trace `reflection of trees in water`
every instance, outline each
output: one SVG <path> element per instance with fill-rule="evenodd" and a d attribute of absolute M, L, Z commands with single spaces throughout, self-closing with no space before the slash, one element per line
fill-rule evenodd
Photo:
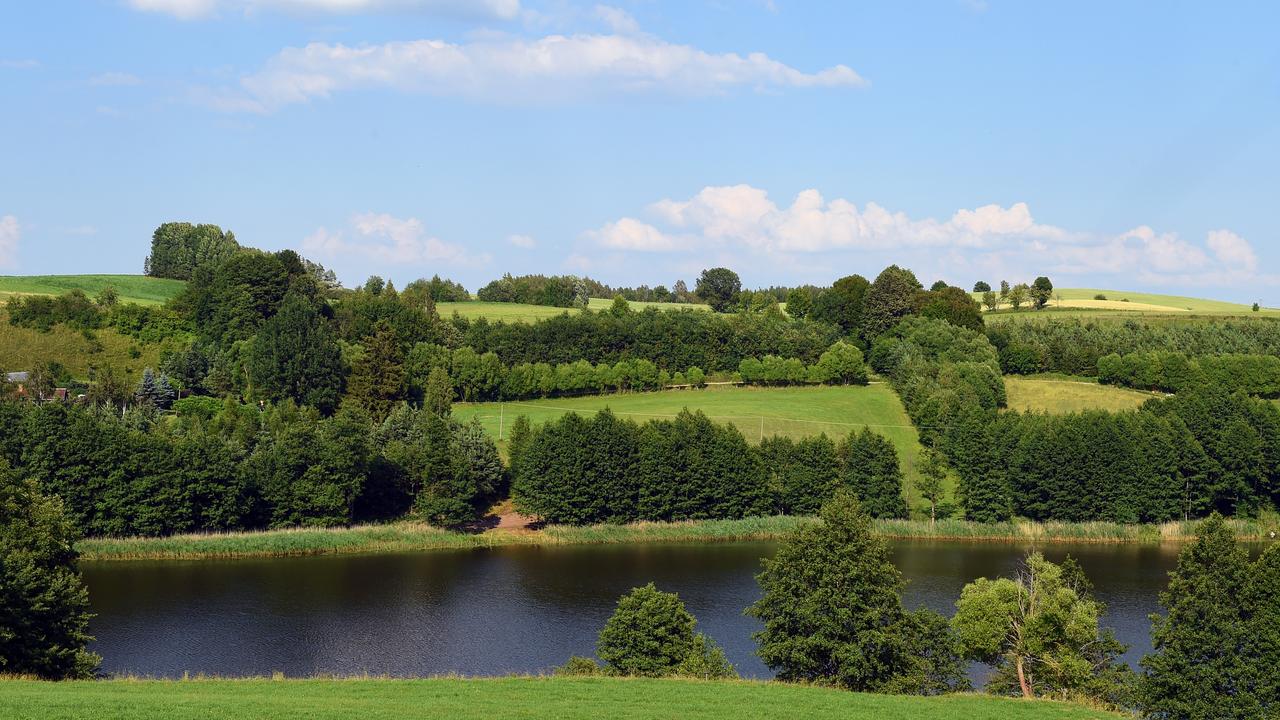
<path fill-rule="evenodd" d="M 753 656 L 756 623 L 741 613 L 760 593 L 754 579 L 760 558 L 774 551 L 769 543 L 523 547 L 413 554 L 193 562 L 85 564 L 84 571 L 97 617 L 92 626 L 106 670 L 180 676 L 184 670 L 228 675 L 267 674 L 278 670 L 290 675 L 366 672 L 407 675 L 448 673 L 493 674 L 544 671 L 575 654 L 592 654 L 596 635 L 624 592 L 651 581 L 664 590 L 677 592 L 699 621 L 699 627 L 723 645 L 734 663 L 750 675 L 767 672 Z M 1138 657 L 1147 648 L 1150 614 L 1180 546 L 1097 545 L 1043 545 L 1045 556 L 1058 563 L 1069 551 L 1084 567 L 1110 611 L 1104 620 Z M 908 607 L 927 606 L 950 616 L 962 585 L 980 576 L 995 577 L 1010 572 L 1028 548 L 1014 543 L 894 542 L 894 561 L 910 581 L 903 600 Z"/>

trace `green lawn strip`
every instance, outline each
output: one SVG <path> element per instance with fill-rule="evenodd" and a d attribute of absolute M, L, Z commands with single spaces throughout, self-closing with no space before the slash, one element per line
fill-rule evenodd
<path fill-rule="evenodd" d="M 701 543 L 776 540 L 814 519 L 810 517 L 778 516 L 725 520 L 711 520 L 666 523 L 650 522 L 623 525 L 553 526 L 534 531 L 492 530 L 480 533 L 448 531 L 408 521 L 343 528 L 310 528 L 146 538 L 89 538 L 76 545 L 86 561 L 195 560 L 434 551 L 521 545 L 530 546 L 666 543 Z M 1173 522 L 1160 525 L 1126 525 L 1102 522 L 1075 523 L 1018 521 L 1011 523 L 987 524 L 948 519 L 932 525 L 926 520 L 878 520 L 875 525 L 878 535 L 895 539 L 1032 543 L 1079 542 L 1156 544 L 1192 540 L 1196 523 Z M 1240 539 L 1266 542 L 1273 532 L 1280 532 L 1280 518 L 1271 515 L 1258 519 L 1233 519 L 1228 521 Z"/>
<path fill-rule="evenodd" d="M 551 718 L 562 720 L 628 719 L 733 720 L 808 718 L 816 720 L 1074 720 L 1116 718 L 1121 716 L 1071 704 L 1046 701 L 1032 702 L 974 694 L 928 697 L 871 695 L 772 682 L 667 680 L 610 678 L 536 678 L 512 677 L 485 679 L 440 678 L 416 680 L 363 679 L 138 681 L 134 680 L 45 683 L 30 681 L 0 681 L 0 718 L 18 720 L 140 720 L 231 719 L 290 720 L 439 718 L 453 720 L 475 720 Z"/>
<path fill-rule="evenodd" d="M 106 286 L 114 286 L 121 302 L 130 302 L 147 305 L 159 305 L 181 293 L 186 285 L 184 281 L 149 277 L 140 275 L 97 275 L 0 276 L 0 299 L 12 295 L 60 295 L 74 289 L 80 289 L 93 298 Z"/>

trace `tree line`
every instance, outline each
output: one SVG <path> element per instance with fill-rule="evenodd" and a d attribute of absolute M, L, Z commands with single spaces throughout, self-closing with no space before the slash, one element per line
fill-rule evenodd
<path fill-rule="evenodd" d="M 1143 320 L 1055 319 L 993 324 L 986 328 L 986 334 L 998 351 L 1002 370 L 1008 374 L 1029 374 L 1049 372 L 1097 377 L 1099 371 L 1098 362 L 1103 356 L 1153 352 L 1192 353 L 1197 356 L 1237 354 L 1280 355 L 1280 322 L 1266 318 L 1248 319 L 1148 318 Z"/>
<path fill-rule="evenodd" d="M 1230 392 L 1241 392 L 1249 395 L 1267 398 L 1280 398 L 1280 357 L 1274 355 L 1236 354 L 1193 356 L 1182 352 L 1151 351 L 1121 355 L 1113 353 L 1097 359 L 1099 382 L 1141 389 L 1176 393 L 1188 391 L 1211 384 Z"/>
<path fill-rule="evenodd" d="M 1141 410 L 1118 413 L 1095 411 L 1063 415 L 990 411 L 972 406 L 956 417 L 939 442 L 960 478 L 959 493 L 967 518 L 981 522 L 1004 521 L 1016 516 L 1038 520 L 1144 522 L 1203 517 L 1211 513 L 1251 516 L 1280 504 L 1280 410 L 1274 404 L 1209 386 L 1167 399 L 1149 401 Z"/>
<path fill-rule="evenodd" d="M 640 425 L 606 410 L 587 418 L 572 412 L 532 430 L 522 416 L 512 428 L 509 444 L 513 502 L 519 511 L 557 524 L 738 518 L 761 515 L 811 513 L 841 487 L 851 489 L 877 517 L 906 517 L 907 509 L 902 494 L 902 475 L 896 450 L 888 440 L 864 428 L 836 443 L 824 435 L 797 441 L 773 437 L 753 448 L 733 425 L 716 423 L 700 412 L 683 412 L 669 420 L 651 420 Z"/>
<path fill-rule="evenodd" d="M 764 625 L 755 635 L 758 656 L 784 681 L 832 686 L 854 691 L 893 694 L 938 695 L 969 690 L 964 663 L 976 661 L 991 668 L 984 690 L 997 695 L 1079 701 L 1152 719 L 1263 718 L 1280 711 L 1280 592 L 1280 546 L 1270 548 L 1253 561 L 1216 514 L 1200 526 L 1195 542 L 1182 551 L 1160 600 L 1167 614 L 1153 616 L 1153 651 L 1141 659 L 1141 672 L 1132 671 L 1120 658 L 1127 649 L 1103 623 L 1106 609 L 1080 564 L 1070 557 L 1057 564 L 1032 551 L 1010 576 L 977 579 L 962 588 L 951 619 L 929 609 L 908 611 L 902 606 L 903 575 L 892 563 L 887 544 L 872 533 L 871 518 L 848 493 L 840 493 L 822 508 L 820 522 L 791 533 L 756 578 L 763 593 L 745 612 Z M 625 594 L 600 633 L 595 650 L 604 667 L 593 658 L 573 657 L 556 674 L 714 678 L 738 675 L 714 640 L 695 632 L 697 621 L 675 594 L 662 592 L 651 583 Z"/>
<path fill-rule="evenodd" d="M 462 424 L 434 412 L 401 406 L 384 421 L 375 424 L 359 412 L 345 411 L 329 419 L 289 403 L 263 410 L 229 401 L 194 398 L 177 402 L 175 415 L 159 417 L 143 406 L 122 414 L 97 406 L 0 402 L 0 434 L 4 460 L 22 477 L 32 479 L 43 493 L 59 496 L 69 517 L 83 533 L 98 536 L 162 536 L 176 533 L 302 526 L 335 526 L 402 517 L 412 513 L 438 525 L 458 525 L 479 516 L 506 487 L 506 473 L 492 440 L 477 424 Z"/>

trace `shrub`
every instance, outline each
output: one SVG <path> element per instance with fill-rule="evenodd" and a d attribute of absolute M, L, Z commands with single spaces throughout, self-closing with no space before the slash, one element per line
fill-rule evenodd
<path fill-rule="evenodd" d="M 615 674 L 654 677 L 671 676 L 701 646 L 695 645 L 694 628 L 697 621 L 687 610 L 676 594 L 658 591 L 652 582 L 644 586 L 634 589 L 620 599 L 614 613 L 600 633 L 597 644 L 597 654 L 606 664 L 609 671 Z"/>

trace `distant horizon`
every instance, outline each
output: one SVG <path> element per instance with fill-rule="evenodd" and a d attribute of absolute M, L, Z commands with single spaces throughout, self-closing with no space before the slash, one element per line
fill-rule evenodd
<path fill-rule="evenodd" d="M 0 79 L 9 101 L 0 129 L 10 139 L 0 180 L 0 274 L 139 274 L 154 227 L 171 220 L 218 224 L 247 246 L 297 251 L 335 271 L 348 288 L 376 273 L 398 284 L 439 273 L 474 289 L 505 272 L 586 275 L 613 286 L 692 284 L 703 267 L 730 266 L 748 287 L 829 283 L 854 272 L 871 278 L 889 263 L 911 268 L 925 285 L 939 279 L 961 287 L 1048 275 L 1057 285 L 1280 305 L 1280 221 L 1272 211 L 1280 156 L 1280 59 L 1272 49 L 1280 6 L 1051 5 L 966 0 L 829 6 L 780 0 L 722 2 L 514 0 L 351 0 L 105 0 L 68 12 L 53 6 L 26 3 L 0 11 Z"/>

